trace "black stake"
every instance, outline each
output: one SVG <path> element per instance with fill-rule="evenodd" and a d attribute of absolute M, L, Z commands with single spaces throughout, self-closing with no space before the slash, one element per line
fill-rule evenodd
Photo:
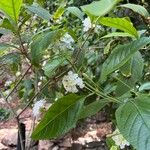
<path fill-rule="evenodd" d="M 20 123 L 19 127 L 20 129 L 18 131 L 18 137 L 17 146 L 17 150 L 22 150 L 22 147 L 23 145 L 23 149 L 25 149 L 25 138 L 26 140 L 25 136 L 26 138 L 25 133 L 25 124 L 24 123 Z M 22 138 L 22 146 L 21 145 L 21 140 Z M 19 132 L 20 130 L 20 134 Z M 21 139 L 20 138 L 21 135 Z"/>

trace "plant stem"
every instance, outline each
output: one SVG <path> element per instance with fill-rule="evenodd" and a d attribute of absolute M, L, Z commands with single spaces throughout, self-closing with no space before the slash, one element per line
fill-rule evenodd
<path fill-rule="evenodd" d="M 7 102 L 8 100 L 8 99 L 10 96 L 17 88 L 24 78 L 30 69 L 31 69 L 32 65 L 29 66 L 29 67 L 23 75 L 15 86 L 7 96 L 6 99 Z"/>
<path fill-rule="evenodd" d="M 50 84 L 50 85 L 54 83 L 58 80 L 64 75 L 67 73 L 70 68 L 68 70 L 63 72 L 59 75 L 53 78 L 50 78 L 42 87 L 39 91 L 35 93 L 35 95 L 31 98 L 27 104 L 23 109 L 18 115 L 18 117 L 26 110 L 38 95 L 41 94 L 42 91 Z"/>
<path fill-rule="evenodd" d="M 17 115 L 15 111 L 13 109 L 9 103 L 7 98 L 5 98 L 5 97 L 1 91 L 0 92 L 0 93 L 2 97 L 5 101 L 7 105 L 11 111 L 14 115 L 17 122 L 19 135 L 20 139 L 21 149 L 24 150 L 25 150 L 23 144 L 22 136 L 21 133 L 20 128 L 21 130 L 20 125 L 20 121 L 18 116 L 17 118 Z"/>

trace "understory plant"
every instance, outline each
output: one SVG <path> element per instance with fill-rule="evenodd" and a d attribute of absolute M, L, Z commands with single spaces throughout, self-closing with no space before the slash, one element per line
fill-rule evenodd
<path fill-rule="evenodd" d="M 55 1 L 51 3 L 49 1 L 17 0 L 0 0 L 1 21 L 0 28 L 1 35 L 9 35 L 11 40 L 0 43 L 0 65 L 1 69 L 0 73 L 1 77 L 0 80 L 4 82 L 4 86 L 1 86 L 1 95 L 5 100 L 17 120 L 19 127 L 21 120 L 21 115 L 27 108 L 31 107 L 33 111 L 33 116 L 38 123 L 34 129 L 31 137 L 35 140 L 48 139 L 55 139 L 62 136 L 74 128 L 78 122 L 97 113 L 102 109 L 111 113 L 109 115 L 116 129 L 112 134 L 108 136 L 108 146 L 113 150 L 128 148 L 140 150 L 149 150 L 150 144 L 150 97 L 149 93 L 150 89 L 150 64 L 149 57 L 150 55 L 149 48 L 150 39 L 149 35 L 150 31 L 149 26 L 149 13 L 146 9 L 147 3 L 142 1 L 140 5 L 118 0 L 103 0 L 97 1 L 84 5 L 78 7 L 74 5 L 73 1 Z M 18 114 L 10 107 L 13 100 L 12 95 L 15 93 L 21 100 L 21 110 Z M 6 78 L 6 71 L 10 75 Z M 21 148 L 25 150 L 23 143 Z"/>

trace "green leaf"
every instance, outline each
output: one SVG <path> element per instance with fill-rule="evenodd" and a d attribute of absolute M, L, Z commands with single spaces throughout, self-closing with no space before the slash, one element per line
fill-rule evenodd
<path fill-rule="evenodd" d="M 138 97 L 133 100 L 132 99 L 126 103 L 122 105 L 117 109 L 116 114 L 116 118 L 118 127 L 120 131 L 127 140 L 131 144 L 138 150 L 149 150 L 150 146 L 150 106 L 150 96 L 146 95 L 139 95 Z"/>
<path fill-rule="evenodd" d="M 68 7 L 66 10 L 74 15 L 82 20 L 83 20 L 83 17 L 84 15 L 81 10 L 77 7 Z"/>
<path fill-rule="evenodd" d="M 63 97 L 57 100 L 49 109 L 46 113 L 45 115 L 32 134 L 32 138 L 35 139 L 50 139 L 58 137 L 64 134 L 70 130 L 71 129 L 75 127 L 78 117 L 79 114 L 83 105 L 83 104 L 85 97 L 78 96 L 74 94 L 70 94 L 68 95 Z"/>
<path fill-rule="evenodd" d="M 148 90 L 150 90 L 150 82 L 147 82 L 143 84 L 139 87 L 139 91 Z"/>
<path fill-rule="evenodd" d="M 148 11 L 142 6 L 140 5 L 133 4 L 127 3 L 129 4 L 120 5 L 120 7 L 123 7 L 128 8 L 141 15 L 145 17 L 149 17 L 150 15 Z"/>
<path fill-rule="evenodd" d="M 118 150 L 118 147 L 116 146 L 112 146 L 110 150 Z"/>
<path fill-rule="evenodd" d="M 13 45 L 12 45 L 5 43 L 0 43 L 0 51 L 3 50 L 7 50 L 7 49 L 12 47 L 13 48 L 17 48 Z"/>
<path fill-rule="evenodd" d="M 120 69 L 121 72 L 123 76 L 128 77 L 130 77 L 132 73 L 131 74 L 132 68 L 132 60 L 131 59 L 127 61 Z"/>
<path fill-rule="evenodd" d="M 111 48 L 111 45 L 113 41 L 112 39 L 111 42 L 110 40 L 104 48 L 104 54 L 108 54 Z"/>
<path fill-rule="evenodd" d="M 62 16 L 65 10 L 64 6 L 60 6 L 56 11 L 53 16 L 53 19 L 57 20 L 58 19 Z"/>
<path fill-rule="evenodd" d="M 29 99 L 31 95 L 31 93 L 33 90 L 33 81 L 29 79 L 27 79 L 23 81 L 22 88 L 22 93 L 23 91 L 22 96 L 23 100 L 27 101 L 28 97 Z"/>
<path fill-rule="evenodd" d="M 132 57 L 135 53 L 136 52 L 140 49 L 145 46 L 149 43 L 150 43 L 150 38 L 148 37 L 144 37 L 142 38 L 141 38 L 137 40 L 131 42 L 127 44 L 117 46 L 112 52 L 109 56 L 105 61 L 103 64 L 102 68 L 101 77 L 101 81 L 105 81 L 107 77 L 107 75 L 108 75 L 122 66 Z"/>
<path fill-rule="evenodd" d="M 1 57 L 0 58 L 0 63 L 10 65 L 16 63 L 14 64 L 19 64 L 20 62 L 20 55 L 17 53 L 9 53 Z"/>
<path fill-rule="evenodd" d="M 66 32 L 62 29 L 58 29 L 60 30 L 57 30 L 49 32 L 49 31 L 42 33 L 36 37 L 32 43 L 31 44 L 31 55 L 32 63 L 37 66 L 39 66 L 39 62 L 41 61 L 42 56 L 44 52 L 49 46 L 50 44 L 54 44 L 56 41 L 60 39 L 60 37 Z"/>
<path fill-rule="evenodd" d="M 0 10 L 1 10 L 7 15 L 16 23 L 17 23 L 19 17 L 20 9 L 22 5 L 22 0 L 0 0 Z"/>
<path fill-rule="evenodd" d="M 139 36 L 137 31 L 133 25 L 132 22 L 131 22 L 125 18 L 115 18 L 107 17 L 103 17 L 99 19 L 99 23 L 101 23 L 103 25 L 115 28 L 125 32 L 128 33 L 136 38 L 140 37 Z"/>
<path fill-rule="evenodd" d="M 120 68 L 121 72 L 123 75 L 120 79 L 122 82 L 118 81 L 117 84 L 116 92 L 117 96 L 119 96 L 123 94 L 124 94 L 130 90 L 135 88 L 137 82 L 140 82 L 142 78 L 143 74 L 144 62 L 142 56 L 139 51 L 135 53 L 131 59 L 131 60 L 128 61 L 125 65 L 126 66 L 123 66 Z M 123 71 L 122 69 L 123 69 L 125 70 Z M 125 68 L 121 68 L 123 67 Z M 124 83 L 126 84 L 123 84 Z"/>
<path fill-rule="evenodd" d="M 89 117 L 96 114 L 98 112 L 104 107 L 107 105 L 108 101 L 104 99 L 100 99 L 102 100 L 98 100 L 94 102 L 90 103 L 90 104 L 83 107 L 81 112 L 79 116 L 79 119 L 81 119 Z"/>
<path fill-rule="evenodd" d="M 57 56 L 59 57 L 56 57 L 48 61 L 47 63 L 43 68 L 45 75 L 48 75 L 46 76 L 50 77 L 54 74 L 56 69 L 63 64 L 64 64 L 65 60 L 66 59 L 62 56 Z"/>
<path fill-rule="evenodd" d="M 16 27 L 12 25 L 12 24 L 8 18 L 4 18 L 0 24 L 0 27 L 10 30 L 10 31 L 15 33 L 16 31 Z"/>
<path fill-rule="evenodd" d="M 41 18 L 46 20 L 49 21 L 51 17 L 50 13 L 45 9 L 40 6 L 39 4 L 35 3 L 34 3 L 30 6 L 25 5 L 25 9 L 26 8 L 31 12 L 36 14 Z"/>
<path fill-rule="evenodd" d="M 132 62 L 132 64 L 131 69 L 132 67 L 131 74 L 132 74 L 131 77 L 134 82 L 140 81 L 143 76 L 144 62 L 143 58 L 140 52 L 139 51 L 137 52 L 133 55 Z"/>
<path fill-rule="evenodd" d="M 102 0 L 93 2 L 92 3 L 87 5 L 81 6 L 81 8 L 86 14 L 90 16 L 93 15 L 91 16 L 96 16 L 100 17 L 105 15 L 111 11 L 120 0 Z"/>
<path fill-rule="evenodd" d="M 0 66 L 2 64 L 3 66 L 3 64 L 9 67 L 9 69 L 10 69 L 15 72 L 17 71 L 20 65 L 21 61 L 20 54 L 13 52 L 14 53 L 9 53 L 5 55 L 2 55 L 0 58 Z"/>
<path fill-rule="evenodd" d="M 129 37 L 134 38 L 134 36 L 128 33 L 120 32 L 112 32 L 114 33 L 110 33 L 102 37 L 101 38 L 101 39 L 104 38 L 117 37 Z"/>

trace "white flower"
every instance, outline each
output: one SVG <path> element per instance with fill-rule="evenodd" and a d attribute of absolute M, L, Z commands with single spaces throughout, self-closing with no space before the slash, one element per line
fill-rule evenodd
<path fill-rule="evenodd" d="M 40 100 L 36 102 L 35 103 L 33 107 L 33 111 L 32 112 L 34 117 L 39 118 L 41 114 L 41 109 L 45 107 L 44 106 L 46 102 L 46 101 L 42 99 L 43 100 Z"/>
<path fill-rule="evenodd" d="M 120 149 L 124 149 L 126 145 L 129 146 L 130 145 L 128 141 L 122 136 L 122 133 L 121 135 L 118 129 L 117 129 L 113 132 L 112 136 L 113 134 L 112 138 L 114 141 L 116 145 L 120 147 Z"/>
<path fill-rule="evenodd" d="M 17 73 L 16 71 L 16 77 L 20 76 L 21 74 L 22 73 L 18 71 Z"/>
<path fill-rule="evenodd" d="M 42 84 L 42 82 L 38 82 L 38 86 L 41 86 Z"/>
<path fill-rule="evenodd" d="M 67 33 L 66 33 L 61 40 L 63 42 L 66 44 L 67 48 L 72 49 L 73 49 L 72 46 L 73 41 L 74 42 L 73 38 Z"/>
<path fill-rule="evenodd" d="M 78 78 L 78 74 L 76 74 L 71 71 L 69 71 L 67 76 L 66 74 L 63 78 L 62 82 L 64 87 L 67 92 L 77 93 L 78 91 L 77 87 L 78 85 L 81 89 L 84 88 L 84 84 L 82 79 L 79 77 Z"/>
<path fill-rule="evenodd" d="M 89 17 L 85 18 L 84 22 L 83 20 L 82 22 L 84 27 L 83 30 L 85 32 L 87 32 L 91 27 L 92 29 L 92 24 L 90 18 Z"/>
<path fill-rule="evenodd" d="M 45 66 L 47 62 L 45 61 L 43 61 L 42 66 Z"/>
<path fill-rule="evenodd" d="M 6 81 L 4 86 L 6 87 L 11 85 L 13 83 L 11 82 L 13 81 L 10 80 Z"/>

